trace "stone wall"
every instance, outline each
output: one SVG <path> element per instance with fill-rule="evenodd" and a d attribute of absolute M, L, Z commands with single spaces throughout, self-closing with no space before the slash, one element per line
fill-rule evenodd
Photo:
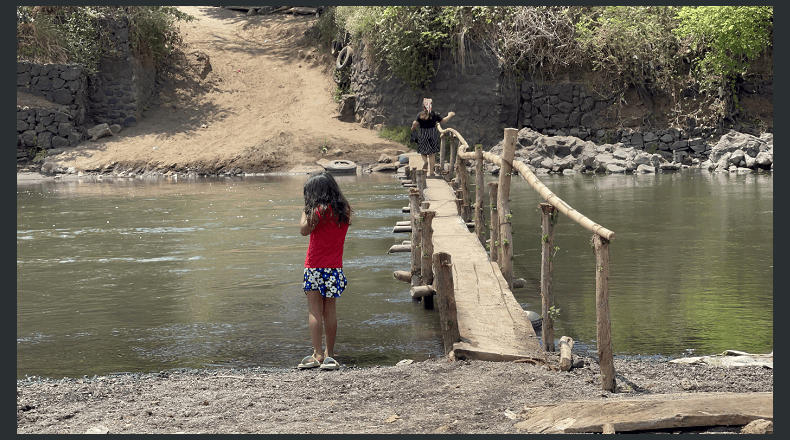
<path fill-rule="evenodd" d="M 117 124 L 127 127 L 136 125 L 141 118 L 144 110 L 153 100 L 155 89 L 156 70 L 152 67 L 146 67 L 130 54 L 128 21 L 106 21 L 100 25 L 105 27 L 109 45 L 106 49 L 106 55 L 100 60 L 98 72 L 90 76 L 82 64 L 50 64 L 40 65 L 24 62 L 17 62 L 17 91 L 31 94 L 45 99 L 54 104 L 42 106 L 17 106 L 17 157 L 26 157 L 28 147 L 38 146 L 46 149 L 73 146 L 83 140 L 87 129 L 98 123 Z"/>
<path fill-rule="evenodd" d="M 98 73 L 89 77 L 88 84 L 89 106 L 88 116 L 97 123 L 118 124 L 127 127 L 136 125 L 142 117 L 143 110 L 151 103 L 155 88 L 156 70 L 152 67 L 143 66 L 140 61 L 131 55 L 129 45 L 129 30 L 127 21 L 106 21 L 103 25 L 106 29 L 105 34 L 109 40 L 110 47 L 107 48 L 107 54 L 101 59 Z"/>
<path fill-rule="evenodd" d="M 389 125 L 409 126 L 421 109 L 422 97 L 431 97 L 434 101 L 434 109 L 444 115 L 453 110 L 457 115 L 444 126 L 458 129 L 470 145 L 480 143 L 488 150 L 502 140 L 504 127 L 527 128 L 548 136 L 571 136 L 597 143 L 621 143 L 669 158 L 686 155 L 699 155 L 711 149 L 706 139 L 724 134 L 724 130 L 711 127 L 690 127 L 686 130 L 640 127 L 611 129 L 621 125 L 611 117 L 612 99 L 586 90 L 580 72 L 571 73 L 553 83 L 537 81 L 528 77 L 519 85 L 506 78 L 503 71 L 487 51 L 478 46 L 472 46 L 467 52 L 467 62 L 463 65 L 456 63 L 448 52 L 444 52 L 436 64 L 437 72 L 427 90 L 413 91 L 402 81 L 390 73 L 386 64 L 375 70 L 361 54 L 365 47 L 356 46 L 351 69 L 351 82 L 356 101 L 355 112 L 356 121 L 370 128 Z M 768 77 L 751 84 L 739 84 L 738 89 L 741 96 L 757 94 L 772 103 L 773 95 L 772 78 Z M 741 131 L 737 125 L 733 129 Z"/>
<path fill-rule="evenodd" d="M 87 79 L 84 66 L 76 64 L 52 64 L 40 65 L 17 61 L 17 91 L 43 98 L 53 104 L 43 107 L 17 106 L 17 152 L 26 154 L 26 149 L 35 146 L 49 149 L 77 145 L 82 138 L 83 128 L 87 112 Z"/>

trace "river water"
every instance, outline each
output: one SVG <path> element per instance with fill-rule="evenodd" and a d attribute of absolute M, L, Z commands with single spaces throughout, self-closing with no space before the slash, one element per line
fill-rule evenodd
<path fill-rule="evenodd" d="M 197 179 L 188 181 L 131 179 L 106 182 L 73 181 L 17 184 L 17 378 L 33 375 L 55 378 L 188 368 L 237 367 L 294 367 L 310 350 L 306 300 L 300 288 L 307 239 L 298 233 L 304 175 Z M 713 174 L 689 171 L 656 175 L 542 176 L 541 180 L 569 205 L 617 234 L 610 246 L 610 309 L 614 354 L 641 356 L 682 356 L 691 348 L 698 354 L 713 354 L 730 348 L 758 353 L 773 351 L 773 182 L 771 174 Z M 387 249 L 409 237 L 391 232 L 395 222 L 406 219 L 401 207 L 408 206 L 407 192 L 392 175 L 337 176 L 356 213 L 346 241 L 344 267 L 351 284 L 338 301 L 339 328 L 336 349 L 341 364 L 358 366 L 391 365 L 402 359 L 420 360 L 443 355 L 436 310 L 427 310 L 409 298 L 409 284 L 394 279 L 391 272 L 410 268 L 408 253 L 387 254 Z M 561 310 L 555 325 L 555 338 L 568 334 L 576 341 L 575 349 L 595 352 L 595 259 L 590 244 L 591 233 L 562 216 L 555 230 L 554 284 L 555 306 Z M 527 279 L 527 285 L 513 293 L 525 309 L 540 312 L 540 197 L 522 179 L 513 180 L 514 276 Z"/>

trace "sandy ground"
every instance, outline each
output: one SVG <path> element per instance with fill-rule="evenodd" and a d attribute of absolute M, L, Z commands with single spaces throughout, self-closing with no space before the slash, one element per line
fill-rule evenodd
<path fill-rule="evenodd" d="M 521 433 L 515 425 L 526 418 L 534 406 L 582 400 L 597 401 L 660 395 L 669 398 L 683 394 L 707 392 L 752 393 L 773 391 L 773 370 L 765 367 L 726 367 L 673 364 L 648 360 L 615 360 L 617 393 L 602 392 L 596 359 L 584 358 L 586 366 L 566 372 L 556 371 L 556 356 L 549 354 L 549 365 L 501 362 L 431 360 L 397 366 L 359 369 L 343 367 L 338 371 L 265 369 L 178 371 L 145 374 L 57 380 L 34 378 L 17 382 L 17 433 L 84 433 L 90 431 L 117 433 Z M 243 172 L 307 171 L 320 159 L 346 158 L 361 164 L 375 162 L 382 152 L 396 154 L 403 146 L 379 138 L 374 131 L 337 120 L 337 106 L 330 98 L 334 85 L 327 73 L 332 60 L 297 44 L 315 18 L 283 15 L 248 17 L 241 13 L 216 7 L 179 7 L 200 20 L 180 25 L 186 44 L 182 66 L 172 72 L 159 104 L 150 109 L 137 127 L 125 129 L 116 136 L 89 142 L 51 158 L 68 170 L 94 172 L 117 166 L 159 170 L 217 172 L 237 169 Z M 739 432 L 740 427 L 703 428 L 697 432 Z"/>
<path fill-rule="evenodd" d="M 357 124 L 338 121 L 338 104 L 331 99 L 335 84 L 328 73 L 335 61 L 332 57 L 303 44 L 305 31 L 317 20 L 314 16 L 278 14 L 248 17 L 242 12 L 211 6 L 178 7 L 198 19 L 188 22 L 178 22 L 185 46 L 180 48 L 182 61 L 167 74 L 159 98 L 136 127 L 126 128 L 116 136 L 84 141 L 77 147 L 50 158 L 58 167 L 75 172 L 96 172 L 117 166 L 161 171 L 232 172 L 286 172 L 306 165 L 314 167 L 318 158 L 354 160 L 359 165 L 376 162 L 383 151 L 392 155 L 405 150 L 404 146 L 379 137 L 376 131 L 362 128 Z"/>
<path fill-rule="evenodd" d="M 773 391 L 773 369 L 755 366 L 731 368 L 715 366 L 615 359 L 617 393 L 601 391 L 598 365 L 593 358 L 584 358 L 585 366 L 565 373 L 543 365 L 509 362 L 449 361 L 445 358 L 434 358 L 423 362 L 376 368 L 342 368 L 336 371 L 306 370 L 268 370 L 264 369 L 177 371 L 148 374 L 56 380 L 29 379 L 17 382 L 17 433 L 85 433 L 92 429 L 111 433 L 331 433 L 527 433 L 514 425 L 528 418 L 532 407 L 575 401 L 609 402 L 624 399 L 657 397 L 671 401 L 683 395 L 710 393 L 752 393 Z M 740 432 L 741 426 L 695 428 L 693 432 Z M 549 365 L 556 365 L 556 356 L 549 354 Z M 665 432 L 681 433 L 689 430 L 673 429 Z"/>

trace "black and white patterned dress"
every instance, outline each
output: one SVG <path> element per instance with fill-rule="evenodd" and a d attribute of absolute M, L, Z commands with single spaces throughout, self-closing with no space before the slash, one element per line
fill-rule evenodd
<path fill-rule="evenodd" d="M 417 115 L 416 120 L 419 125 L 418 131 L 417 152 L 420 154 L 425 155 L 438 153 L 440 150 L 440 135 L 436 126 L 437 122 L 441 121 L 444 118 L 436 112 L 432 111 L 429 115 L 428 119 L 421 119 L 420 116 L 421 113 Z"/>

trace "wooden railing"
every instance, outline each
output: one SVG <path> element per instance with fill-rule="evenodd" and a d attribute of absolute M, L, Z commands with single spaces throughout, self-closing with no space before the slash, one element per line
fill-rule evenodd
<path fill-rule="evenodd" d="M 513 251 L 511 217 L 509 198 L 511 177 L 515 170 L 547 202 L 539 204 L 542 214 L 542 250 L 541 281 L 543 349 L 547 351 L 555 351 L 552 316 L 554 301 L 552 287 L 552 256 L 554 252 L 554 230 L 558 211 L 593 233 L 592 241 L 595 249 L 596 261 L 596 290 L 597 346 L 603 390 L 614 391 L 614 372 L 608 299 L 609 287 L 609 244 L 615 237 L 615 233 L 584 216 L 558 197 L 538 179 L 524 162 L 514 161 L 517 130 L 509 127 L 504 130 L 504 146 L 502 156 L 482 151 L 480 144 L 472 151 L 462 135 L 452 128 L 443 129 L 439 126 L 442 140 L 438 170 L 456 188 L 458 212 L 465 222 L 474 221 L 475 232 L 482 244 L 486 244 L 484 219 L 483 160 L 488 161 L 500 167 L 498 182 L 489 182 L 489 191 L 491 227 L 488 240 L 491 261 L 499 263 L 500 269 L 510 288 L 513 289 L 513 270 L 512 261 Z M 475 160 L 475 204 L 471 207 L 466 160 Z M 450 171 L 445 173 L 444 167 L 445 147 L 447 142 L 450 150 Z"/>

